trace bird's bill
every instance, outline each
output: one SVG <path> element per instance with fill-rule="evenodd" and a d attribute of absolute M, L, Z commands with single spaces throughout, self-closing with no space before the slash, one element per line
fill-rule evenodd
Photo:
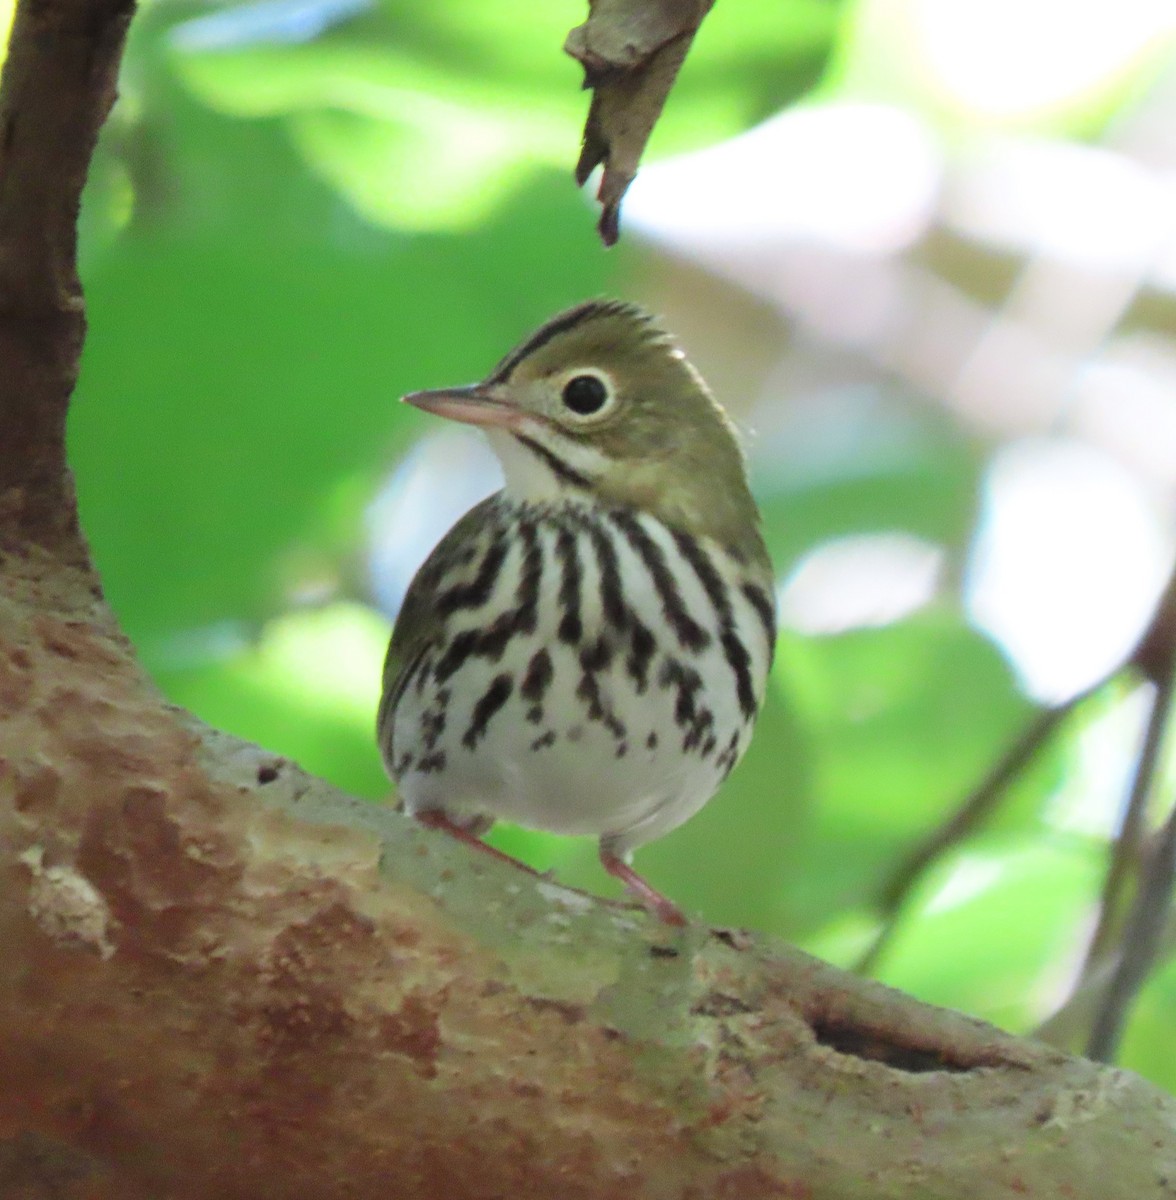
<path fill-rule="evenodd" d="M 497 386 L 483 384 L 475 384 L 461 387 L 413 392 L 404 396 L 402 401 L 433 414 L 472 425 L 487 427 L 512 428 L 518 424 L 522 415 L 517 407 L 509 402 Z"/>

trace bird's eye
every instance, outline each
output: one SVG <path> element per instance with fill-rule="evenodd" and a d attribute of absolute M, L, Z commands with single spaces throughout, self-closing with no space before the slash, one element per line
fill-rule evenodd
<path fill-rule="evenodd" d="M 608 402 L 611 397 L 611 392 L 605 381 L 595 374 L 580 374 L 571 378 L 564 386 L 562 393 L 562 399 L 565 406 L 574 413 L 581 416 L 588 416 L 599 412 Z"/>

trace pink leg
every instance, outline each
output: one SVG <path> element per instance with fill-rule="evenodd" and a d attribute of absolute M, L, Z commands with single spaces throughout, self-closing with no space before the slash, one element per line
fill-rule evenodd
<path fill-rule="evenodd" d="M 454 822 L 442 812 L 434 810 L 417 812 L 414 817 L 426 827 L 443 831 L 458 840 L 485 853 L 498 860 L 542 879 L 541 874 L 520 860 L 488 844 L 469 830 Z"/>
<path fill-rule="evenodd" d="M 605 870 L 617 879 L 665 924 L 673 926 L 684 927 L 687 923 L 685 916 L 674 903 L 655 889 L 619 857 L 602 845 L 600 849 L 600 861 Z"/>

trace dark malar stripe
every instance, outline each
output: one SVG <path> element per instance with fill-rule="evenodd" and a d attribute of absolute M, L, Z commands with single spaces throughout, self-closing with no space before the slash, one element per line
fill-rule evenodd
<path fill-rule="evenodd" d="M 741 587 L 741 591 L 750 604 L 762 623 L 767 641 L 770 658 L 774 650 L 776 638 L 776 618 L 773 604 L 765 590 L 758 585 L 750 582 L 744 582 Z"/>
<path fill-rule="evenodd" d="M 584 490 L 590 487 L 590 480 L 542 444 L 526 435 L 514 433 L 515 439 L 543 462 L 561 482 Z"/>
<path fill-rule="evenodd" d="M 474 705 L 470 724 L 462 738 L 462 744 L 472 751 L 483 736 L 491 719 L 505 704 L 513 692 L 513 682 L 509 673 L 503 673 L 496 676 Z"/>
<path fill-rule="evenodd" d="M 555 555 L 559 561 L 561 574 L 558 601 L 562 611 L 558 632 L 560 640 L 567 644 L 578 644 L 582 636 L 581 599 L 582 567 L 580 562 L 575 534 L 571 529 L 561 524 L 558 528 L 555 546 Z"/>
<path fill-rule="evenodd" d="M 611 520 L 643 562 L 650 575 L 661 601 L 663 614 L 683 647 L 697 653 L 710 644 L 711 635 L 691 617 L 686 608 L 676 581 L 667 564 L 665 554 L 632 513 L 623 509 L 616 509 L 609 512 Z"/>
<path fill-rule="evenodd" d="M 737 635 L 730 595 L 725 582 L 705 550 L 693 536 L 679 529 L 671 531 L 678 550 L 697 576 L 713 607 L 720 624 L 720 644 L 735 677 L 738 701 L 744 716 L 750 718 L 756 712 L 757 704 L 750 671 L 750 657 L 746 647 Z"/>

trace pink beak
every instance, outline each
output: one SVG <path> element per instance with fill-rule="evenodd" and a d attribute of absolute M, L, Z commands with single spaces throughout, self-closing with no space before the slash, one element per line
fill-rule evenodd
<path fill-rule="evenodd" d="M 524 417 L 519 409 L 507 399 L 499 387 L 479 383 L 460 387 L 413 392 L 403 396 L 402 401 L 429 413 L 476 426 L 506 428 L 516 427 Z"/>

